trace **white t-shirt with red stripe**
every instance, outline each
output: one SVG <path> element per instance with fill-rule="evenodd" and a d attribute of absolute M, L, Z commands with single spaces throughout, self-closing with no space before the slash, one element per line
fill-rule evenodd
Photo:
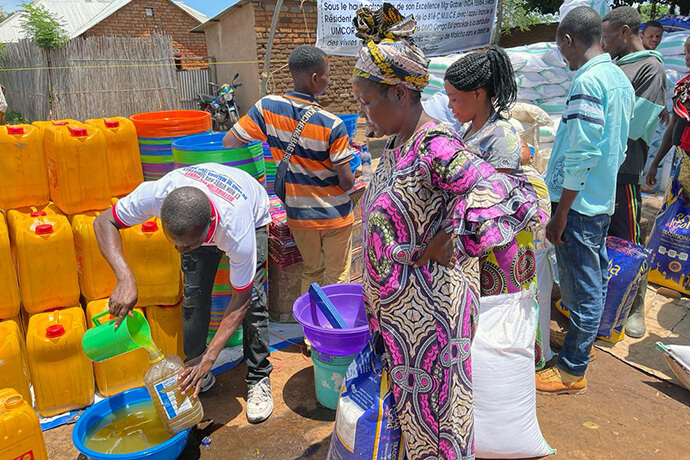
<path fill-rule="evenodd" d="M 213 163 L 207 163 L 174 170 L 156 181 L 142 183 L 133 192 L 117 202 L 113 209 L 114 218 L 122 227 L 130 227 L 144 222 L 154 216 L 160 217 L 161 208 L 164 200 L 171 191 L 184 186 L 190 186 L 202 190 L 210 199 L 212 210 L 212 223 L 206 243 L 215 245 L 229 256 L 230 264 L 230 282 L 235 290 L 242 291 L 251 288 L 254 279 L 256 266 L 256 246 L 255 229 L 266 226 L 270 222 L 269 199 L 265 189 L 249 174 L 239 169 Z"/>

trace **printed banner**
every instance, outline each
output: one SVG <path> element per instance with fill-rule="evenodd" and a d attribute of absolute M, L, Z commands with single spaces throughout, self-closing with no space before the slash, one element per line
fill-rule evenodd
<path fill-rule="evenodd" d="M 417 22 L 417 31 L 413 38 L 427 56 L 446 55 L 489 45 L 492 37 L 498 0 L 394 0 L 390 2 L 406 17 L 413 16 Z M 318 13 L 317 46 L 328 54 L 344 56 L 357 56 L 362 43 L 355 35 L 355 30 L 352 22 L 357 10 L 365 6 L 379 7 L 382 3 L 375 3 L 365 0 L 318 0 Z"/>

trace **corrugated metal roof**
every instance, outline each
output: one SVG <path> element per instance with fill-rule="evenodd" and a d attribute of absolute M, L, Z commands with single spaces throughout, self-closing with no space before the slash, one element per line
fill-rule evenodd
<path fill-rule="evenodd" d="M 209 18 L 208 16 L 194 9 L 187 5 L 182 1 L 174 1 L 174 3 L 184 10 L 196 19 L 201 23 L 206 22 Z"/>
<path fill-rule="evenodd" d="M 75 32 L 74 36 L 79 36 L 116 12 L 134 0 L 115 0 L 99 13 Z M 208 19 L 205 15 L 178 1 L 173 1 L 172 3 L 181 8 L 200 22 L 204 22 Z"/>
<path fill-rule="evenodd" d="M 79 36 L 116 12 L 133 0 L 37 0 L 33 3 L 39 3 L 58 17 L 65 27 L 70 38 Z M 21 14 L 15 14 L 0 24 L 0 42 L 15 42 L 25 37 L 20 27 L 23 20 Z M 201 23 L 207 21 L 209 17 L 179 1 L 173 1 L 174 4 L 189 14 Z"/>
<path fill-rule="evenodd" d="M 220 21 L 220 19 L 229 14 L 243 5 L 251 2 L 253 0 L 231 0 L 231 4 L 225 9 L 212 18 L 208 18 L 198 26 L 191 30 L 191 32 L 201 33 L 205 30 L 211 25 Z"/>
<path fill-rule="evenodd" d="M 56 15 L 65 28 L 71 39 L 75 36 L 75 32 L 111 4 L 113 0 L 36 0 L 36 3 L 44 6 L 47 10 Z M 0 24 L 0 42 L 15 42 L 25 37 L 24 36 L 21 26 L 23 19 L 21 14 L 15 14 Z"/>

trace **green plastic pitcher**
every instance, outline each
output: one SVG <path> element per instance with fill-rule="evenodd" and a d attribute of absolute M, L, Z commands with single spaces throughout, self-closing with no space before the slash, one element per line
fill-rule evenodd
<path fill-rule="evenodd" d="M 83 350 L 89 359 L 96 362 L 100 362 L 142 347 L 147 349 L 153 346 L 149 324 L 144 316 L 137 311 L 133 311 L 133 316 L 126 316 L 119 328 L 115 329 L 116 318 L 101 324 L 99 319 L 109 313 L 105 311 L 95 315 L 92 319 L 95 326 L 85 332 L 82 342 Z"/>

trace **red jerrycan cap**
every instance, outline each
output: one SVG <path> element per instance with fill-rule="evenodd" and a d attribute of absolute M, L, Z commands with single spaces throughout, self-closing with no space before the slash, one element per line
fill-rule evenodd
<path fill-rule="evenodd" d="M 49 338 L 56 338 L 64 335 L 65 331 L 64 327 L 60 324 L 55 324 L 57 325 L 52 325 L 47 328 L 46 331 L 46 337 Z"/>
<path fill-rule="evenodd" d="M 141 228 L 142 232 L 148 233 L 152 233 L 157 231 L 158 230 L 158 226 L 156 222 L 154 221 L 148 221 L 143 223 Z"/>
<path fill-rule="evenodd" d="M 7 133 L 11 135 L 21 135 L 25 134 L 24 128 L 21 126 L 7 126 Z"/>
<path fill-rule="evenodd" d="M 46 212 L 44 211 L 35 211 L 30 214 L 31 217 L 37 217 L 46 216 Z"/>
<path fill-rule="evenodd" d="M 53 225 L 51 224 L 39 224 L 41 225 L 37 225 L 35 229 L 35 233 L 38 235 L 44 235 L 53 233 Z"/>
<path fill-rule="evenodd" d="M 53 125 L 56 126 L 64 126 L 68 124 L 68 122 L 66 121 L 53 121 Z"/>
<path fill-rule="evenodd" d="M 117 120 L 111 120 L 105 119 L 104 123 L 106 128 L 116 128 L 120 126 L 120 122 Z"/>
<path fill-rule="evenodd" d="M 69 128 L 71 136 L 74 137 L 86 137 L 88 134 L 87 128 L 76 128 L 72 127 L 74 128 Z"/>

